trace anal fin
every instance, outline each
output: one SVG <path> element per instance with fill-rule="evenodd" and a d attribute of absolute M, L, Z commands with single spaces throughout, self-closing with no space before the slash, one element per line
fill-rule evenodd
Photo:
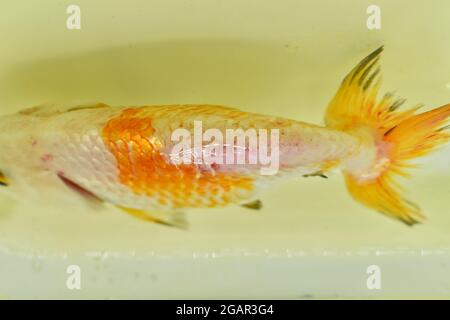
<path fill-rule="evenodd" d="M 186 218 L 184 214 L 180 212 L 167 212 L 149 211 L 118 206 L 116 206 L 125 212 L 137 218 L 142 220 L 149 221 L 176 228 L 186 230 L 188 225 Z"/>
<path fill-rule="evenodd" d="M 246 208 L 256 210 L 260 210 L 262 207 L 262 201 L 260 200 L 256 200 L 251 202 L 243 204 L 241 206 Z"/>

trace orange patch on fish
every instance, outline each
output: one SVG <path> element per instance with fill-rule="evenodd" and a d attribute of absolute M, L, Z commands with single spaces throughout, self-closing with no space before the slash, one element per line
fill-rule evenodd
<path fill-rule="evenodd" d="M 125 109 L 119 116 L 108 121 L 101 133 L 105 144 L 116 159 L 119 172 L 119 182 L 131 189 L 135 194 L 155 197 L 161 205 L 171 204 L 174 208 L 187 207 L 216 206 L 225 205 L 237 197 L 240 198 L 240 191 L 245 198 L 254 187 L 252 178 L 229 173 L 213 172 L 207 170 L 201 171 L 196 164 L 187 164 L 175 165 L 171 163 L 167 155 L 160 153 L 164 143 L 155 135 L 151 116 L 142 112 L 143 108 Z"/>

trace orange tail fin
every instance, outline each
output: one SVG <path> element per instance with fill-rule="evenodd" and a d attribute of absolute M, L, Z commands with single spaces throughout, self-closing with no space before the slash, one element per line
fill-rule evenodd
<path fill-rule="evenodd" d="M 362 179 L 348 172 L 344 172 L 346 183 L 349 191 L 356 200 L 367 206 L 410 225 L 420 222 L 423 218 L 419 208 L 411 202 L 402 197 L 402 189 L 394 180 L 395 175 L 408 176 L 404 170 L 413 166 L 407 160 L 425 155 L 440 145 L 450 141 L 450 134 L 444 131 L 450 127 L 444 125 L 450 116 L 450 104 L 417 115 L 418 106 L 402 111 L 396 110 L 406 101 L 402 99 L 394 100 L 392 94 L 387 94 L 378 102 L 377 97 L 381 81 L 379 58 L 384 47 L 380 47 L 360 62 L 346 77 L 336 95 L 329 105 L 326 116 L 326 122 L 329 127 L 342 130 L 349 131 L 356 127 L 365 126 L 374 131 L 374 139 L 378 154 L 377 159 L 374 164 L 375 177 L 370 179 Z"/>

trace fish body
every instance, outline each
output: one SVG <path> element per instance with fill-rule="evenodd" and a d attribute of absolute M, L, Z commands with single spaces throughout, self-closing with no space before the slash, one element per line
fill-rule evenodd
<path fill-rule="evenodd" d="M 380 84 L 378 60 L 383 48 L 379 48 L 358 64 L 345 78 L 327 110 L 324 127 L 289 119 L 246 112 L 234 108 L 211 105 L 183 105 L 115 107 L 100 103 L 73 107 L 45 106 L 31 108 L 0 118 L 0 179 L 8 190 L 23 198 L 28 193 L 43 195 L 75 192 L 86 199 L 114 205 L 137 217 L 171 225 L 180 223 L 172 214 L 183 209 L 226 206 L 232 204 L 240 204 L 250 208 L 259 208 L 258 195 L 260 190 L 284 179 L 315 175 L 322 176 L 327 171 L 338 167 L 344 174 L 348 189 L 355 199 L 367 206 L 409 224 L 417 223 L 423 217 L 417 207 L 402 197 L 392 181 L 392 175 L 403 174 L 408 160 L 425 154 L 449 140 L 444 125 L 450 115 L 450 104 L 418 115 L 417 107 L 402 111 L 397 110 L 402 101 L 386 95 L 380 100 L 376 99 Z M 275 154 L 276 165 L 271 174 L 262 173 L 274 163 L 248 160 Z M 174 132 L 181 132 L 189 137 L 192 147 L 180 149 L 180 136 L 174 139 Z M 228 136 L 230 130 L 244 134 L 243 144 L 235 146 L 238 136 Z M 202 162 L 205 153 L 214 149 L 214 161 Z M 268 142 L 253 147 L 250 143 L 251 137 Z M 196 143 L 199 122 L 201 127 L 201 144 Z M 207 139 L 203 136 L 212 130 L 216 133 Z M 247 160 L 237 164 L 236 159 Z M 222 140 L 211 139 L 220 135 Z"/>
<path fill-rule="evenodd" d="M 122 207 L 146 210 L 166 210 L 201 207 L 213 207 L 244 203 L 255 197 L 262 188 L 293 173 L 297 176 L 309 174 L 336 166 L 358 152 L 361 145 L 358 139 L 346 133 L 293 120 L 244 112 L 237 109 L 219 106 L 205 105 L 144 106 L 138 107 L 113 107 L 102 104 L 94 104 L 63 109 L 46 106 L 26 110 L 17 114 L 0 119 L 0 131 L 13 133 L 0 136 L 3 151 L 0 157 L 1 169 L 12 182 L 10 188 L 27 186 L 44 191 L 49 187 L 59 190 L 64 189 L 64 183 L 70 181 L 99 198 Z M 233 129 L 279 129 L 279 167 L 276 175 L 261 175 L 261 164 L 211 163 L 173 164 L 170 155 L 177 142 L 172 140 L 172 134 L 176 129 L 185 128 L 194 136 L 194 121 L 202 120 L 203 131 L 213 128 L 226 135 L 226 130 Z M 23 195 L 24 189 L 17 189 Z M 226 141 L 222 146 L 226 150 Z"/>

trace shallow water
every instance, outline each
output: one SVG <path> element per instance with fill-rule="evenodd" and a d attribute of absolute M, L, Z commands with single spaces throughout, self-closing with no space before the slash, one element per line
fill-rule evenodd
<path fill-rule="evenodd" d="M 325 109 L 344 75 L 362 58 L 378 46 L 385 45 L 382 61 L 385 91 L 395 90 L 411 104 L 424 103 L 431 108 L 450 102 L 450 23 L 447 18 L 450 3 L 436 0 L 427 4 L 402 1 L 377 1 L 382 9 L 382 30 L 368 30 L 365 25 L 367 1 L 347 1 L 338 8 L 335 1 L 228 1 L 219 5 L 206 1 L 130 1 L 125 6 L 103 1 L 78 1 L 82 11 L 82 30 L 65 29 L 65 4 L 44 1 L 37 7 L 15 3 L 0 11 L 1 58 L 0 63 L 0 113 L 4 114 L 45 102 L 101 101 L 115 105 L 190 103 L 213 103 L 239 107 L 243 110 L 283 116 L 321 124 Z M 450 263 L 449 166 L 450 146 L 446 147 L 421 162 L 412 179 L 405 182 L 411 199 L 420 204 L 428 219 L 424 224 L 409 228 L 356 204 L 347 193 L 339 173 L 332 174 L 329 179 L 302 178 L 279 185 L 260 196 L 265 206 L 259 213 L 236 207 L 211 210 L 192 210 L 187 212 L 190 224 L 188 232 L 140 222 L 113 210 L 94 211 L 83 207 L 59 208 L 1 200 L 0 243 L 3 253 L 0 257 L 0 295 L 7 297 L 61 297 L 70 298 L 93 297 L 178 297 L 258 297 L 313 298 L 422 296 L 450 297 L 449 267 Z M 383 291 L 369 291 L 366 287 L 366 267 L 378 263 L 384 270 Z M 80 265 L 83 272 L 83 291 L 66 290 L 66 267 L 70 264 Z"/>

